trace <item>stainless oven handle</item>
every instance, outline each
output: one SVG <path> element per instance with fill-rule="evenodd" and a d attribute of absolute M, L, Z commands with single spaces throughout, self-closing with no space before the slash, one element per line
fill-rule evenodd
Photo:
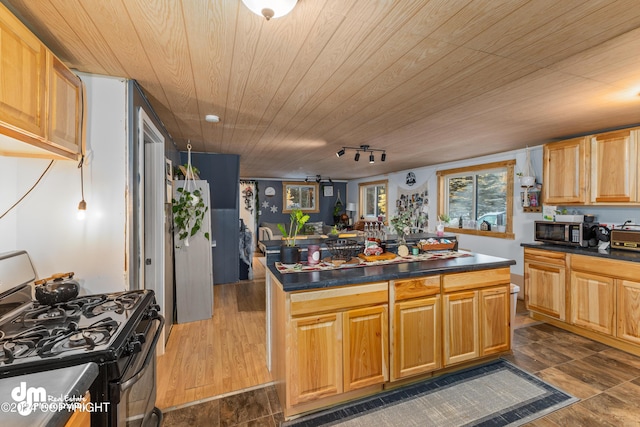
<path fill-rule="evenodd" d="M 131 377 L 122 383 L 121 382 L 120 388 L 122 392 L 123 392 L 129 388 L 143 376 L 145 370 L 148 366 L 155 355 L 155 349 L 165 323 L 164 317 L 160 315 L 152 320 L 158 320 L 160 323 L 158 328 L 154 336 L 153 340 L 142 367 Z"/>

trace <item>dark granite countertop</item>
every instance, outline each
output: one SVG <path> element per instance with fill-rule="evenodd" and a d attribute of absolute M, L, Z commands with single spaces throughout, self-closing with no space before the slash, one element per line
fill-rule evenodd
<path fill-rule="evenodd" d="M 551 244 L 538 242 L 540 243 L 521 243 L 522 247 L 534 248 L 566 253 L 590 256 L 613 259 L 623 261 L 640 262 L 640 252 L 636 252 L 628 250 L 613 249 L 599 250 L 596 247 L 590 248 L 577 247 Z"/>
<path fill-rule="evenodd" d="M 65 425 L 72 413 L 65 410 L 59 411 L 44 406 L 30 407 L 31 411 L 26 415 L 18 414 L 14 405 L 18 403 L 12 396 L 12 390 L 16 387 L 20 387 L 23 381 L 25 385 L 25 390 L 32 388 L 42 388 L 46 394 L 46 403 L 56 404 L 68 397 L 70 403 L 78 403 L 98 375 L 98 367 L 96 363 L 91 362 L 86 364 L 8 378 L 0 379 L 0 401 L 3 406 L 1 418 L 3 425 L 15 427 L 26 426 L 24 427 L 42 426 L 53 427 Z"/>
<path fill-rule="evenodd" d="M 280 274 L 273 264 L 267 265 L 269 269 L 281 283 L 285 292 L 325 288 L 346 285 L 424 276 L 508 267 L 515 264 L 513 260 L 475 253 L 471 253 L 471 256 L 445 259 L 374 266 L 321 271 Z"/>

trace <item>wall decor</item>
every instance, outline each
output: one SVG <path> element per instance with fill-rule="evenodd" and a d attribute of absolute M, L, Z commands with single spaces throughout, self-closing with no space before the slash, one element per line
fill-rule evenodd
<path fill-rule="evenodd" d="M 265 196 L 269 196 L 270 197 L 275 195 L 276 193 L 275 188 L 270 186 L 265 189 Z"/>
<path fill-rule="evenodd" d="M 323 186 L 323 196 L 326 197 L 332 197 L 333 195 L 333 186 L 331 185 L 327 185 Z"/>
<path fill-rule="evenodd" d="M 406 185 L 411 186 L 412 186 L 416 184 L 416 177 L 414 173 L 412 172 L 408 172 L 406 176 Z"/>
<path fill-rule="evenodd" d="M 398 198 L 396 201 L 396 211 L 397 215 L 403 215 L 408 216 L 410 220 L 412 233 L 426 231 L 428 224 L 428 206 L 429 202 L 428 193 L 428 181 L 419 187 L 414 189 L 406 189 L 398 188 L 397 192 Z"/>

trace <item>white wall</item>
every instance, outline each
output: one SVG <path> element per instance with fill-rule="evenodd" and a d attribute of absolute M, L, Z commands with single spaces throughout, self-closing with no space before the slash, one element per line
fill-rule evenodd
<path fill-rule="evenodd" d="M 57 160 L 42 181 L 18 207 L 14 213 L 0 220 L 0 251 L 23 249 L 28 250 L 40 278 L 59 272 L 74 271 L 84 293 L 116 292 L 127 289 L 125 255 L 127 135 L 126 130 L 126 85 L 124 80 L 110 77 L 81 75 L 86 86 L 88 119 L 84 181 L 84 190 L 87 207 L 86 220 L 77 220 L 77 206 L 81 199 L 80 172 L 75 161 Z M 3 179 L 0 201 L 0 211 L 3 211 L 30 188 L 50 161 L 39 159 L 0 157 L 0 168 L 8 177 Z"/>
<path fill-rule="evenodd" d="M 404 189 L 417 188 L 421 186 L 428 180 L 429 202 L 429 231 L 433 232 L 435 227 L 434 219 L 437 218 L 437 181 L 436 172 L 440 170 L 514 159 L 516 160 L 516 172 L 522 171 L 526 162 L 526 151 L 522 149 L 473 159 L 442 164 L 401 171 L 385 175 L 380 175 L 358 180 L 350 181 L 347 185 L 348 202 L 359 204 L 358 184 L 364 182 L 388 179 L 388 188 L 389 218 L 396 215 L 395 204 L 399 187 Z M 460 248 L 467 249 L 476 252 L 516 260 L 517 264 L 511 267 L 511 273 L 523 276 L 523 251 L 519 244 L 525 242 L 533 242 L 533 221 L 541 219 L 541 213 L 524 213 L 520 203 L 520 187 L 516 176 L 514 187 L 513 228 L 515 240 L 462 234 L 458 235 Z M 542 145 L 528 149 L 538 182 L 542 179 Z M 406 175 L 411 170 L 416 176 L 416 184 L 410 187 L 405 184 Z"/>
<path fill-rule="evenodd" d="M 4 214 L 17 199 L 17 163 L 14 158 L 0 156 L 0 171 L 2 171 L 2 179 L 0 179 L 0 216 Z M 0 221 L 0 254 L 15 249 L 17 243 L 17 232 L 16 228 L 17 214 L 15 209 L 5 215 Z"/>

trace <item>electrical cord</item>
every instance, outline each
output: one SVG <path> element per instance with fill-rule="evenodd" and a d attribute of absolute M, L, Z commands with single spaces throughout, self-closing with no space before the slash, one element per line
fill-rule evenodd
<path fill-rule="evenodd" d="M 39 183 L 54 163 L 54 160 L 51 160 L 51 161 L 44 171 L 30 189 L 17 201 L 10 207 L 1 215 L 0 214 L 0 219 L 4 218 L 7 214 L 15 208 Z"/>

